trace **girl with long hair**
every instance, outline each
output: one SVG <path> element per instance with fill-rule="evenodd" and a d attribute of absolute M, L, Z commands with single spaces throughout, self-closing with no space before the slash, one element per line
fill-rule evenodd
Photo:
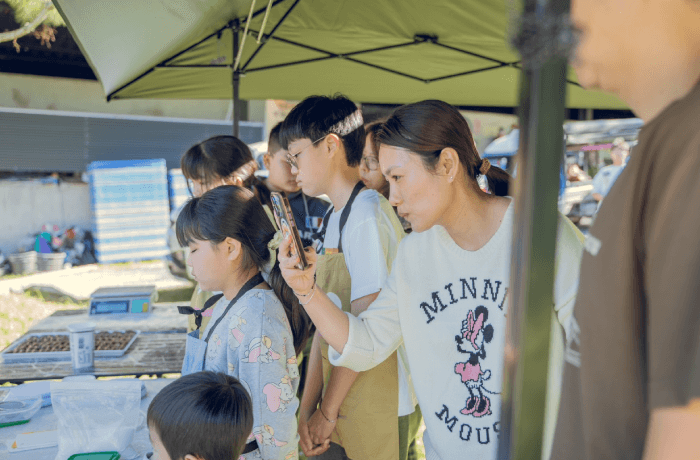
<path fill-rule="evenodd" d="M 204 308 L 212 308 L 211 320 L 199 337 L 196 329 L 188 338 L 183 374 L 206 370 L 225 373 L 239 379 L 250 395 L 253 403 L 254 426 L 242 458 L 282 459 L 297 458 L 298 446 L 297 424 L 295 414 L 299 404 L 296 393 L 300 379 L 295 355 L 305 346 L 310 324 L 309 319 L 281 275 L 275 252 L 282 235 L 271 223 L 262 206 L 249 189 L 228 185 L 215 188 L 189 201 L 180 213 L 176 225 L 177 241 L 190 249 L 189 264 L 195 279 L 205 291 L 222 291 L 207 301 Z"/>

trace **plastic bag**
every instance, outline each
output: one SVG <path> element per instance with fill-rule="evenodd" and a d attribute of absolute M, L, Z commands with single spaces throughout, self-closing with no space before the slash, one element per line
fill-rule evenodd
<path fill-rule="evenodd" d="M 57 421 L 59 448 L 56 460 L 65 460 L 73 454 L 95 452 L 114 451 L 126 453 L 140 421 L 141 383 L 136 381 L 99 381 L 87 381 L 51 382 L 51 398 Z"/>

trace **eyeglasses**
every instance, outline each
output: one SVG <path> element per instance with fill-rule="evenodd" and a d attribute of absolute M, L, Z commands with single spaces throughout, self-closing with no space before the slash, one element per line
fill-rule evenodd
<path fill-rule="evenodd" d="M 316 144 L 324 139 L 328 136 L 328 134 L 320 138 L 315 141 L 312 142 L 305 147 L 300 150 L 296 153 L 293 154 L 290 152 L 287 153 L 287 161 L 290 165 L 291 166 L 298 168 L 297 157 L 305 150 L 311 146 Z"/>
<path fill-rule="evenodd" d="M 362 161 L 363 161 L 368 170 L 373 171 L 377 170 L 379 166 L 379 163 L 377 157 L 371 156 L 363 156 L 361 160 Z"/>

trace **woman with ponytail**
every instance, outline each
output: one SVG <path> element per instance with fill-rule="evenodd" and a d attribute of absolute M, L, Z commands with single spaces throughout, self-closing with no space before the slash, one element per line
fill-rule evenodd
<path fill-rule="evenodd" d="M 299 382 L 296 354 L 305 346 L 310 324 L 309 320 L 292 291 L 282 277 L 275 253 L 282 238 L 251 191 L 242 187 L 226 185 L 215 188 L 189 201 L 181 211 L 176 224 L 178 242 L 190 249 L 189 265 L 195 279 L 205 291 L 222 291 L 206 302 L 205 309 L 212 309 L 211 319 L 199 338 L 198 329 L 188 336 L 183 374 L 205 370 L 225 373 L 239 379 L 250 395 L 253 403 L 254 425 L 242 458 L 277 459 L 297 458 L 298 446 L 297 424 L 295 414 L 299 404 L 296 394 Z M 198 328 L 201 324 L 201 312 L 190 309 L 195 315 Z"/>
<path fill-rule="evenodd" d="M 390 184 L 389 201 L 411 225 L 414 231 L 401 241 L 392 269 L 378 297 L 357 317 L 341 312 L 315 282 L 316 253 L 307 251 L 310 268 L 304 271 L 294 268 L 296 257 L 289 254 L 289 243 L 285 240 L 278 250 L 283 274 L 322 335 L 332 348 L 328 355 L 332 364 L 363 372 L 381 363 L 401 345 L 405 345 L 410 372 L 426 426 L 424 441 L 427 460 L 472 459 L 495 459 L 497 454 L 508 296 L 514 216 L 512 200 L 508 195 L 509 175 L 478 156 L 467 122 L 457 109 L 441 101 L 430 100 L 399 107 L 378 131 L 380 169 Z M 583 236 L 564 216 L 560 214 L 555 271 L 554 304 L 541 306 L 552 311 L 552 349 L 543 458 L 547 458 L 557 411 L 565 336 L 573 341 L 575 326 L 572 315 Z M 479 175 L 485 177 L 490 193 L 483 191 L 478 184 Z"/>

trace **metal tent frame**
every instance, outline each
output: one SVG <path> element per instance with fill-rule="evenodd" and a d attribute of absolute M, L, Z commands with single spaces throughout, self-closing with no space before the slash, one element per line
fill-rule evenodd
<path fill-rule="evenodd" d="M 285 2 L 287 0 L 276 0 L 267 6 L 252 12 L 247 18 L 232 20 L 217 30 L 195 43 L 167 58 L 107 95 L 107 101 L 118 98 L 120 92 L 157 69 L 206 68 L 228 68 L 232 71 L 233 135 L 238 136 L 238 125 L 241 119 L 240 108 L 240 78 L 250 73 L 267 70 L 282 68 L 335 59 L 341 59 L 388 73 L 428 84 L 435 82 L 507 67 L 523 70 L 521 60 L 507 62 L 472 51 L 441 43 L 437 35 L 416 34 L 411 41 L 394 45 L 359 50 L 342 54 L 282 38 L 275 35 L 278 29 L 292 13 L 301 0 L 295 0 L 270 31 L 262 34 L 260 30 L 246 28 L 252 19 L 269 12 L 269 10 Z M 406 48 L 422 44 L 429 44 L 484 60 L 484 67 L 468 71 L 444 75 L 428 79 L 361 60 L 358 56 L 391 49 Z M 233 55 L 231 64 L 174 64 L 173 61 L 210 40 L 220 39 L 225 30 L 231 30 L 233 38 Z M 293 46 L 326 55 L 322 57 L 294 61 L 266 66 L 252 67 L 254 59 L 271 39 Z M 243 65 L 238 66 L 240 49 L 241 33 L 260 36 L 260 43 Z M 580 87 L 580 84 L 567 78 L 567 83 Z"/>

